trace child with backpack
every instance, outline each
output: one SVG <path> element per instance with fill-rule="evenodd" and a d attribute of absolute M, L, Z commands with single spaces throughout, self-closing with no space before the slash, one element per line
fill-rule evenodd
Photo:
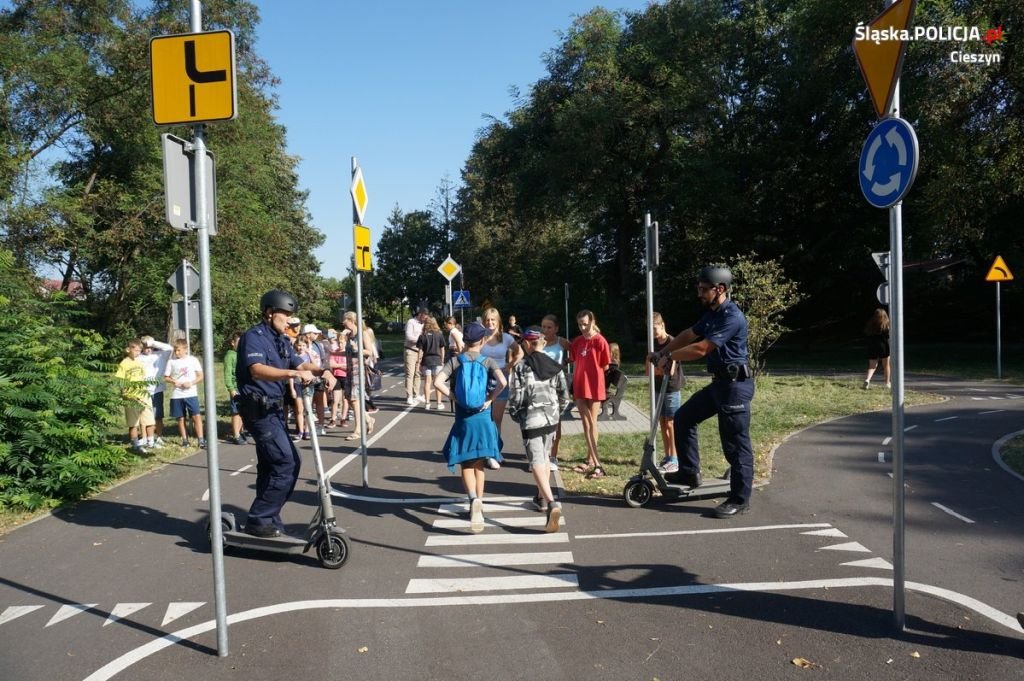
<path fill-rule="evenodd" d="M 516 359 L 510 375 L 510 395 L 508 403 L 509 414 L 521 427 L 525 450 L 531 463 L 531 470 L 537 486 L 537 495 L 533 498 L 537 510 L 547 513 L 546 532 L 558 531 L 562 510 L 560 502 L 555 500 L 549 482 L 549 457 L 561 414 L 569 403 L 568 387 L 561 364 L 543 352 L 546 341 L 542 330 L 538 327 L 530 327 L 521 334 L 525 356 Z"/>
<path fill-rule="evenodd" d="M 467 325 L 464 335 L 465 351 L 449 359 L 435 378 L 435 388 L 455 403 L 455 420 L 442 450 L 450 471 L 454 473 L 457 463 L 461 468 L 461 477 L 469 499 L 471 532 L 478 533 L 484 530 L 482 506 L 485 478 L 485 465 L 489 458 L 501 462 L 501 444 L 500 437 L 491 415 L 491 403 L 507 387 L 504 373 L 492 359 L 481 356 L 481 343 L 490 333 L 482 324 L 474 323 Z M 487 389 L 489 379 L 493 380 L 491 391 Z"/>

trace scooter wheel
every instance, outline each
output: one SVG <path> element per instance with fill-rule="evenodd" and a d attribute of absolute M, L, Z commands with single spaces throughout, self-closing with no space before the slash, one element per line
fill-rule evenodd
<path fill-rule="evenodd" d="M 330 532 L 322 537 L 317 543 L 316 550 L 318 559 L 322 567 L 330 569 L 339 569 L 346 561 L 350 551 L 350 547 L 347 537 L 343 534 L 339 532 Z"/>
<path fill-rule="evenodd" d="M 227 520 L 223 519 L 221 520 L 222 536 L 222 546 L 226 547 L 227 543 L 224 534 L 232 529 L 232 525 Z M 209 521 L 207 522 L 206 529 L 208 540 L 212 546 L 213 540 L 212 526 Z"/>
<path fill-rule="evenodd" d="M 646 505 L 653 498 L 654 488 L 651 482 L 647 480 L 637 480 L 628 482 L 623 489 L 623 498 L 627 505 L 632 508 L 640 508 Z"/>

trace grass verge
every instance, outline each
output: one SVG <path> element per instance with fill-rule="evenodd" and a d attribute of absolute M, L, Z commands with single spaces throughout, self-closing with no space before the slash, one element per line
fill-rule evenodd
<path fill-rule="evenodd" d="M 1005 442 L 1000 452 L 1004 463 L 1020 475 L 1024 475 L 1024 434 Z"/>
<path fill-rule="evenodd" d="M 755 398 L 752 403 L 751 434 L 755 456 L 755 478 L 762 481 L 770 478 L 771 454 L 776 446 L 792 433 L 813 424 L 848 415 L 891 408 L 891 393 L 883 389 L 867 391 L 860 389 L 860 381 L 808 376 L 767 376 L 758 379 Z M 607 477 L 590 481 L 570 468 L 586 459 L 586 449 L 582 434 L 562 437 L 559 454 L 562 474 L 566 491 L 572 494 L 619 496 L 627 480 L 638 471 L 646 433 L 602 435 L 599 440 L 599 455 Z M 704 478 L 719 477 L 729 468 L 722 451 L 717 428 L 717 419 L 711 418 L 697 428 Z M 646 414 L 650 413 L 646 381 L 632 381 L 627 387 L 627 399 Z M 907 391 L 905 401 L 908 406 L 942 401 L 941 395 Z M 704 377 L 690 380 L 683 390 L 683 400 L 708 383 Z M 659 436 L 657 444 L 659 452 L 664 450 Z"/>

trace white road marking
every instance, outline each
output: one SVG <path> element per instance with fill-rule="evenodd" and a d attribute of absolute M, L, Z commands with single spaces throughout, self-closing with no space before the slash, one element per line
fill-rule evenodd
<path fill-rule="evenodd" d="M 510 534 L 498 535 L 488 534 L 433 536 L 427 538 L 424 546 L 472 546 L 496 544 L 527 544 L 550 543 L 569 543 L 568 533 L 547 533 L 545 534 Z"/>
<path fill-rule="evenodd" d="M 847 535 L 837 528 L 828 528 L 830 529 L 802 532 L 801 535 L 834 537 L 847 537 Z"/>
<path fill-rule="evenodd" d="M 849 551 L 850 552 L 866 552 L 870 553 L 871 551 L 858 542 L 848 542 L 846 543 L 822 547 L 819 550 Z"/>
<path fill-rule="evenodd" d="M 908 432 L 918 427 L 916 424 L 914 425 L 908 426 L 904 428 L 904 432 Z"/>
<path fill-rule="evenodd" d="M 949 416 L 951 417 L 946 417 L 934 420 L 935 423 L 953 420 L 959 418 L 958 416 Z"/>
<path fill-rule="evenodd" d="M 628 533 L 601 534 L 575 535 L 575 539 L 593 539 L 616 538 L 649 537 L 691 535 L 714 534 L 790 529 L 811 528 L 827 528 L 832 526 L 828 523 L 809 523 L 807 524 L 792 524 L 711 529 Z"/>
<path fill-rule="evenodd" d="M 870 559 L 841 563 L 842 566 L 861 567 L 871 568 L 892 570 L 893 568 L 892 564 L 880 557 L 876 557 Z"/>
<path fill-rule="evenodd" d="M 881 451 L 879 451 L 877 455 L 877 459 L 879 463 L 885 463 L 885 452 Z"/>
<path fill-rule="evenodd" d="M 6 608 L 0 616 L 0 626 L 17 618 L 44 607 L 41 605 L 29 605 L 27 606 L 10 606 Z"/>
<path fill-rule="evenodd" d="M 533 516 L 504 518 L 485 518 L 485 525 L 500 527 L 540 527 L 546 524 L 546 515 L 539 513 Z M 463 518 L 442 518 L 434 521 L 431 527 L 439 529 L 469 529 L 470 525 L 469 519 Z M 563 516 L 560 520 L 560 525 L 566 524 Z"/>
<path fill-rule="evenodd" d="M 960 514 L 941 504 L 937 502 L 932 502 L 932 505 L 944 512 L 968 524 L 974 524 L 974 521 Z"/>
<path fill-rule="evenodd" d="M 63 605 L 57 612 L 48 622 L 44 627 L 48 627 L 81 613 L 95 608 L 98 604 L 95 603 L 91 604 L 73 604 Z"/>
<path fill-rule="evenodd" d="M 979 415 L 986 415 L 990 414 L 1003 412 L 1007 410 L 1004 409 L 998 409 L 994 410 L 991 410 L 980 412 L 979 411 Z"/>
<path fill-rule="evenodd" d="M 252 468 L 252 464 L 248 464 L 230 474 L 231 478 L 232 477 L 236 476 L 249 469 Z"/>
<path fill-rule="evenodd" d="M 986 399 L 982 397 L 973 397 L 972 395 L 971 400 L 978 401 L 983 401 Z"/>
<path fill-rule="evenodd" d="M 882 442 L 882 446 L 886 446 L 891 442 L 892 438 L 893 437 L 889 436 L 885 438 L 884 438 Z"/>
<path fill-rule="evenodd" d="M 423 579 L 410 579 L 405 594 L 442 593 L 453 593 L 472 591 L 516 590 L 535 589 L 567 588 L 578 588 L 578 580 L 576 574 L 530 575 L 495 577 Z"/>
<path fill-rule="evenodd" d="M 325 473 L 325 478 L 329 481 L 333 476 L 337 472 L 359 455 L 352 452 L 336 464 Z"/>
<path fill-rule="evenodd" d="M 519 565 L 564 564 L 573 562 L 573 552 L 544 552 L 540 553 L 499 553 L 477 554 L 452 554 L 432 556 L 421 556 L 416 567 L 472 567 L 495 566 L 499 567 Z"/>
<path fill-rule="evenodd" d="M 163 626 L 200 607 L 206 604 L 204 602 L 179 602 L 175 603 L 170 603 L 165 613 L 161 626 Z"/>
<path fill-rule="evenodd" d="M 1017 394 L 1006 394 L 1007 399 L 1021 399 L 1022 396 Z"/>
<path fill-rule="evenodd" d="M 606 599 L 642 599 L 710 594 L 744 592 L 775 592 L 865 587 L 893 588 L 893 580 L 888 578 L 861 577 L 790 582 L 772 582 L 674 586 L 639 589 L 613 589 L 594 591 L 552 591 L 527 594 L 492 594 L 406 598 L 362 599 L 330 599 L 299 601 L 266 606 L 228 615 L 228 626 L 278 614 L 318 609 L 433 607 L 515 604 L 545 602 L 561 602 Z M 136 663 L 166 648 L 215 630 L 217 621 L 212 620 L 172 633 L 147 643 L 116 658 L 88 676 L 82 681 L 107 681 Z M 975 599 L 956 592 L 916 582 L 905 582 L 906 589 L 932 595 L 969 609 L 1020 635 L 1020 626 L 1015 618 Z"/>
<path fill-rule="evenodd" d="M 152 604 L 150 603 L 117 603 L 106 620 L 102 626 L 106 626 L 132 614 Z"/>
<path fill-rule="evenodd" d="M 494 497 L 485 499 L 483 506 L 483 512 L 488 513 L 528 510 L 535 511 L 531 497 Z M 469 511 L 468 500 L 457 503 L 444 504 L 438 508 L 438 512 L 447 515 L 466 515 Z"/>
<path fill-rule="evenodd" d="M 997 396 L 989 396 L 989 399 L 992 400 L 1001 400 L 1005 398 L 998 396 Z"/>

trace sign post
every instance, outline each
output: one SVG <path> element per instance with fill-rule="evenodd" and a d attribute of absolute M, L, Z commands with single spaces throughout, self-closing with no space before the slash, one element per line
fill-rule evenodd
<path fill-rule="evenodd" d="M 191 182 L 183 182 L 190 190 L 188 216 L 181 216 L 186 200 L 165 188 L 168 204 L 168 221 L 173 227 L 196 230 L 199 256 L 199 283 L 204 375 L 214 377 L 214 359 L 209 237 L 215 230 L 215 191 L 212 160 L 205 146 L 205 122 L 234 119 L 237 114 L 237 98 L 234 37 L 230 31 L 202 32 L 202 9 L 200 0 L 190 0 L 190 34 L 159 36 L 150 41 L 151 82 L 153 101 L 153 120 L 156 125 L 193 124 L 193 141 L 189 150 L 182 139 L 179 151 L 168 149 L 177 139 L 164 136 L 165 184 L 180 183 L 185 173 L 167 169 L 180 167 L 182 152 L 192 152 L 188 176 Z M 209 521 L 213 563 L 218 656 L 228 656 L 228 648 L 220 494 L 215 381 L 207 380 L 204 384 L 206 427 L 208 435 L 207 458 L 210 512 Z M 188 327 L 188 298 L 186 294 L 183 318 Z M 186 271 L 182 276 L 184 285 L 190 278 Z"/>
<path fill-rule="evenodd" d="M 352 182 L 349 189 L 352 198 L 353 232 L 354 242 L 353 255 L 355 266 L 355 287 L 357 355 L 355 372 L 353 376 L 353 395 L 359 394 L 358 405 L 360 420 L 360 443 L 362 466 L 362 483 L 364 488 L 368 487 L 367 417 L 366 408 L 366 391 L 361 284 L 362 271 L 372 271 L 372 262 L 370 254 L 370 229 L 362 225 L 368 201 L 368 196 L 364 179 L 356 157 L 352 156 L 351 161 Z"/>
<path fill-rule="evenodd" d="M 653 319 L 654 271 L 659 264 L 658 223 L 651 221 L 651 214 L 647 212 L 644 219 L 645 233 L 645 263 L 647 322 L 647 352 L 649 357 L 654 351 L 654 342 Z M 655 367 L 651 361 L 648 371 L 649 393 L 652 433 L 655 429 L 661 414 L 656 412 Z M 656 438 L 651 442 L 656 444 Z"/>
<path fill-rule="evenodd" d="M 1014 277 L 1002 257 L 997 255 L 997 256 L 986 277 L 986 281 L 995 282 L 996 286 L 996 343 L 997 365 L 997 378 L 1001 378 L 1001 282 L 1006 281 L 1012 281 Z"/>
<path fill-rule="evenodd" d="M 881 120 L 869 134 L 862 151 L 858 176 L 862 191 L 871 206 L 889 209 L 890 260 L 889 296 L 890 300 L 892 379 L 893 511 L 893 605 L 894 623 L 898 633 L 905 630 L 905 501 L 904 478 L 904 356 L 902 256 L 902 200 L 916 176 L 918 152 L 916 135 L 910 125 L 899 118 L 899 79 L 906 47 L 905 40 L 874 40 L 869 32 L 876 31 L 897 35 L 911 27 L 917 0 L 887 0 L 885 9 L 864 30 L 858 27 L 853 49 L 877 115 Z"/>

